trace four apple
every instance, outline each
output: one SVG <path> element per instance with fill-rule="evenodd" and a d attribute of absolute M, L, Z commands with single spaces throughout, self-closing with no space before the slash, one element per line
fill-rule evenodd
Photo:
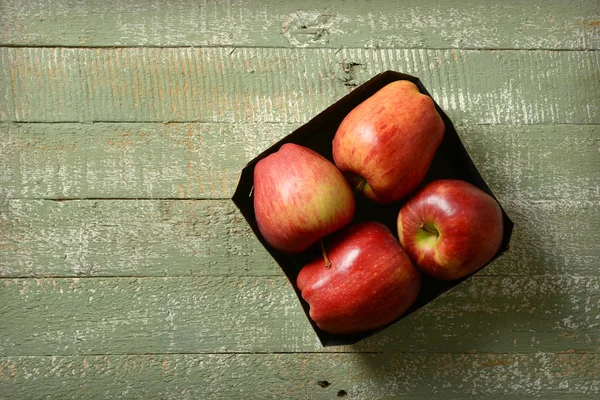
<path fill-rule="evenodd" d="M 444 135 L 445 125 L 430 97 L 420 93 L 416 85 L 408 81 L 396 81 L 384 87 L 351 111 L 339 126 L 332 144 L 334 164 L 312 150 L 292 143 L 285 144 L 276 152 L 259 161 L 254 170 L 254 207 L 257 225 L 264 239 L 277 250 L 291 254 L 301 253 L 319 241 L 323 256 L 305 265 L 297 276 L 296 287 L 309 305 L 311 319 L 324 331 L 335 334 L 345 334 L 369 331 L 381 327 L 402 315 L 417 298 L 421 283 L 420 274 L 413 264 L 433 278 L 444 280 L 459 279 L 476 271 L 488 262 L 499 250 L 503 238 L 502 212 L 497 202 L 489 195 L 467 182 L 455 180 L 442 180 L 431 182 L 409 199 L 400 209 L 397 222 L 399 243 L 387 227 L 377 222 L 357 223 L 338 231 L 352 222 L 356 205 L 351 187 L 377 203 L 388 204 L 410 196 L 422 182 Z M 337 232 L 330 246 L 326 247 L 322 239 Z"/>

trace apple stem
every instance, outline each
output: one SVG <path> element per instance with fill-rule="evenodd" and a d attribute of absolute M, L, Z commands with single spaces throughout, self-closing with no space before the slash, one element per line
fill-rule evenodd
<path fill-rule="evenodd" d="M 331 263 L 327 255 L 326 250 L 324 244 L 322 240 L 320 240 L 320 244 L 322 253 L 325 263 L 325 268 L 329 268 L 331 267 Z"/>
<path fill-rule="evenodd" d="M 355 187 L 355 191 L 360 192 L 362 192 L 367 182 L 365 179 L 360 179 L 356 185 Z"/>
<path fill-rule="evenodd" d="M 439 231 L 430 225 L 428 224 L 424 224 L 422 221 L 419 225 L 419 228 L 428 233 L 435 235 L 436 237 L 439 236 Z"/>

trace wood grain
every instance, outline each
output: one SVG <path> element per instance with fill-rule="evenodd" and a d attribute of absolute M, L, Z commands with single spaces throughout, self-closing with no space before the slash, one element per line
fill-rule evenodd
<path fill-rule="evenodd" d="M 192 122 L 272 122 L 303 123 L 341 97 L 354 87 L 380 72 L 391 69 L 419 76 L 439 103 L 456 123 L 513 124 L 600 124 L 600 109 L 596 93 L 600 92 L 600 52 L 435 50 L 413 49 L 321 49 L 241 48 L 234 51 L 222 48 L 0 48 L 0 68 L 10 72 L 12 95 L 0 100 L 0 109 L 8 110 L 8 121 L 50 122 L 125 122 L 177 121 Z"/>
<path fill-rule="evenodd" d="M 45 399 L 48 392 L 62 399 L 80 398 L 82 393 L 95 398 L 136 399 L 219 399 L 226 398 L 265 399 L 269 398 L 323 399 L 342 398 L 363 400 L 396 398 L 420 400 L 424 398 L 446 398 L 459 399 L 490 398 L 517 399 L 541 397 L 545 399 L 589 399 L 599 392 L 600 359 L 597 354 L 556 354 L 542 352 L 535 354 L 402 354 L 211 354 L 87 356 L 17 357 L 0 357 L 1 387 L 4 399 Z"/>
<path fill-rule="evenodd" d="M 230 198 L 236 188 L 242 168 L 262 151 L 297 128 L 299 124 L 223 123 L 174 123 L 170 124 L 116 123 L 74 124 L 64 123 L 16 124 L 0 123 L 0 195 L 11 198 Z M 503 125 L 458 125 L 457 129 L 474 162 L 495 193 L 501 197 L 537 200 L 600 200 L 600 191 L 597 178 L 600 167 L 600 127 L 596 125 L 517 126 Z"/>
<path fill-rule="evenodd" d="M 282 352 L 323 351 L 318 340 L 302 310 L 291 286 L 284 276 L 271 277 L 247 277 L 109 278 L 5 279 L 0 282 L 1 310 L 4 319 L 12 323 L 0 325 L 0 353 L 7 356 L 102 354 Z M 476 352 L 535 353 L 539 351 L 598 353 L 600 349 L 599 321 L 600 309 L 600 282 L 598 277 L 483 277 L 475 276 L 399 323 L 356 345 L 325 349 L 329 351 L 356 351 L 470 353 Z"/>
<path fill-rule="evenodd" d="M 461 1 L 455 0 L 440 2 L 425 0 L 418 3 L 406 0 L 387 1 L 381 0 L 368 1 L 348 0 L 342 2 L 305 0 L 300 3 L 274 1 L 212 1 L 191 2 L 172 0 L 156 2 L 123 2 L 116 0 L 100 2 L 81 2 L 74 0 L 31 1 L 5 0 L 0 5 L 0 44 L 26 46 L 221 46 L 361 47 L 476 48 L 600 49 L 599 19 L 600 11 L 594 1 L 569 1 L 522 2 L 514 0 L 491 3 L 478 0 Z"/>
<path fill-rule="evenodd" d="M 0 121 L 10 120 L 14 114 L 14 103 L 13 96 L 15 89 L 12 85 L 13 82 L 11 73 L 9 68 L 2 67 L 4 68 L 0 68 Z M 4 66 L 8 66 L 8 60 L 5 59 L 7 54 L 0 50 L 0 65 Z"/>
<path fill-rule="evenodd" d="M 240 213 L 229 200 L 215 201 L 119 200 L 46 201 L 36 200 L 8 200 L 0 206 L 0 247 L 4 253 L 0 260 L 0 277 L 66 276 L 84 277 L 89 276 L 268 276 L 281 274 L 279 268 L 258 241 Z M 600 209 L 598 201 L 525 201 L 501 197 L 502 204 L 516 224 L 509 251 L 479 274 L 503 276 L 554 275 L 598 276 L 598 244 L 600 240 Z"/>
<path fill-rule="evenodd" d="M 3 257 L 0 261 L 1 276 L 26 275 L 74 275 L 78 276 L 113 275 L 155 276 L 174 275 L 272 275 L 277 272 L 276 265 L 254 236 L 245 220 L 230 201 L 110 201 L 11 201 L 3 203 L 1 217 Z"/>

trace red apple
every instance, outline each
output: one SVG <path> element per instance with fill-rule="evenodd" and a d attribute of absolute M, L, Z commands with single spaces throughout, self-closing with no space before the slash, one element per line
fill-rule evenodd
<path fill-rule="evenodd" d="M 288 253 L 299 253 L 324 237 L 350 223 L 355 212 L 355 202 L 351 188 L 335 165 L 314 151 L 299 145 L 289 143 L 283 145 L 278 151 L 261 160 L 256 164 L 254 172 L 254 207 L 256 219 L 260 232 L 269 244 L 280 251 Z"/>
<path fill-rule="evenodd" d="M 406 203 L 400 210 L 397 223 L 400 242 L 414 263 L 425 272 L 435 278 L 445 280 L 459 279 L 476 271 L 486 264 L 499 250 L 503 237 L 503 218 L 500 206 L 492 197 L 478 188 L 466 182 L 458 180 L 438 180 L 428 184 Z"/>
<path fill-rule="evenodd" d="M 401 80 L 388 84 L 355 108 L 347 115 L 339 126 L 333 141 L 333 154 L 334 162 L 345 175 L 353 186 L 371 200 L 384 204 L 396 201 L 408 195 L 421 183 L 443 138 L 445 130 L 445 124 L 436 110 L 433 100 L 428 96 L 421 93 L 416 85 L 409 81 Z"/>
<path fill-rule="evenodd" d="M 393 235 L 385 225 L 375 222 L 363 222 L 349 227 L 339 233 L 327 250 L 330 263 L 330 267 L 320 258 L 306 265 L 300 272 L 297 278 L 297 287 L 310 307 L 310 316 L 322 330 L 335 334 L 345 334 L 368 331 L 382 326 L 392 321 L 404 313 L 416 299 L 420 288 L 420 275 Z"/>

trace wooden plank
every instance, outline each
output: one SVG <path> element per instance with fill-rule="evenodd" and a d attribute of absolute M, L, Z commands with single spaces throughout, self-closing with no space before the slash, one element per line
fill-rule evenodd
<path fill-rule="evenodd" d="M 557 199 L 579 201 L 589 201 L 600 200 L 600 188 L 598 184 L 598 175 L 600 171 L 600 125 L 577 126 L 559 125 L 545 126 L 457 126 L 460 137 L 479 171 L 495 193 L 502 198 L 519 198 L 537 201 Z"/>
<path fill-rule="evenodd" d="M 286 352 L 321 351 L 321 346 L 301 308 L 292 288 L 284 276 L 273 277 L 129 278 L 107 278 L 5 279 L 0 282 L 1 312 L 4 320 L 11 323 L 0 325 L 0 353 L 6 356 L 175 353 Z M 476 276 L 396 325 L 356 345 L 325 349 L 329 351 L 445 352 L 499 352 L 536 353 L 541 349 L 551 352 L 599 352 L 600 348 L 599 322 L 597 317 L 600 313 L 600 282 L 598 277 L 480 277 Z"/>
<path fill-rule="evenodd" d="M 4 197 L 12 198 L 230 198 L 239 180 L 239 174 L 246 163 L 275 142 L 293 131 L 300 124 L 220 123 L 151 124 L 146 123 L 48 124 L 0 124 L 0 190 L 5 192 Z M 505 125 L 458 125 L 457 129 L 478 168 L 495 192 L 502 197 L 538 200 L 600 200 L 597 176 L 600 169 L 600 127 L 596 125 L 517 126 Z"/>
<path fill-rule="evenodd" d="M 100 200 L 65 201 L 7 200 L 0 207 L 0 247 L 4 253 L 0 260 L 0 277 L 55 276 L 217 276 L 226 275 L 249 276 L 280 275 L 279 268 L 260 244 L 239 212 L 229 200 L 216 201 Z M 598 266 L 600 235 L 599 201 L 523 201 L 507 197 L 500 200 L 516 225 L 509 251 L 480 273 L 487 275 L 579 275 L 600 276 Z"/>
<path fill-rule="evenodd" d="M 8 201 L 1 206 L 0 225 L 2 234 L 0 244 L 5 255 L 0 259 L 0 276 L 26 275 L 33 276 L 57 275 L 86 276 L 101 275 L 105 276 L 128 275 L 138 276 L 191 275 L 272 275 L 278 272 L 276 265 L 262 247 L 241 215 L 230 201 L 68 201 L 64 202 L 44 201 Z"/>
<path fill-rule="evenodd" d="M 489 398 L 516 399 L 542 397 L 546 399 L 589 399 L 599 393 L 600 357 L 595 354 L 555 354 L 542 352 L 535 354 L 268 354 L 95 355 L 90 356 L 0 357 L 2 399 L 79 398 L 82 393 L 91 398 L 132 399 L 183 399 L 262 398 L 330 399 L 338 397 L 353 399 L 401 399 L 446 398 L 458 399 Z"/>
<path fill-rule="evenodd" d="M 427 0 L 416 3 L 407 0 L 387 1 L 379 0 L 371 1 L 345 0 L 342 5 L 331 1 L 304 0 L 301 6 L 293 2 L 266 1 L 186 2 L 175 0 L 133 3 L 110 0 L 98 4 L 73 0 L 31 1 L 5 0 L 0 5 L 1 44 L 28 46 L 203 46 L 211 45 L 230 46 L 360 47 L 495 48 L 599 49 L 600 45 L 598 23 L 600 12 L 595 1 L 562 2 L 558 0 L 524 2 L 513 0 L 490 4 L 481 0 L 436 2 Z"/>
<path fill-rule="evenodd" d="M 433 96 L 457 123 L 524 124 L 553 123 L 600 124 L 600 110 L 596 93 L 600 92 L 600 53 L 585 51 L 501 51 L 390 49 L 312 49 L 242 48 L 234 50 L 226 48 L 1 48 L 0 68 L 10 70 L 14 98 L 9 121 L 58 122 L 72 121 L 155 122 L 173 121 L 196 122 L 274 122 L 303 123 L 351 90 L 356 85 L 384 70 L 393 69 L 420 76 Z M 8 108 L 3 102 L 0 108 Z"/>
<path fill-rule="evenodd" d="M 129 124 L 99 123 L 95 124 L 46 123 L 17 125 L 0 124 L 0 185 L 8 198 L 179 198 L 230 198 L 239 180 L 239 174 L 246 163 L 272 144 L 295 129 L 299 125 L 281 124 L 229 124 L 215 123 L 193 124 Z"/>
<path fill-rule="evenodd" d="M 11 71 L 10 68 L 0 68 L 0 121 L 9 120 L 15 115 L 14 108 L 13 95 L 16 89 L 11 85 L 15 82 L 14 75 L 14 70 Z M 4 58 L 8 55 L 4 52 L 0 51 L 0 66 L 7 66 L 9 61 Z"/>

